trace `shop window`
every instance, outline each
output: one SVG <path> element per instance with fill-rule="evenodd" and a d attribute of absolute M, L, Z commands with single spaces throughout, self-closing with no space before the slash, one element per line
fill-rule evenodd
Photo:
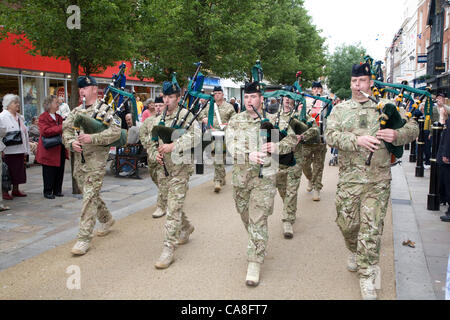
<path fill-rule="evenodd" d="M 0 106 L 1 110 L 0 111 L 3 110 L 2 102 L 3 98 L 3 96 L 9 93 L 17 95 L 19 95 L 19 78 L 16 76 L 14 76 L 0 75 Z"/>
<path fill-rule="evenodd" d="M 27 125 L 31 123 L 31 119 L 40 115 L 42 111 L 42 103 L 45 97 L 44 80 L 43 78 L 23 77 L 23 89 L 22 93 L 23 101 L 23 105 L 21 109 Z"/>
<path fill-rule="evenodd" d="M 64 80 L 48 79 L 49 86 L 48 89 L 48 95 L 54 95 L 58 97 L 62 97 L 65 98 L 65 93 Z"/>

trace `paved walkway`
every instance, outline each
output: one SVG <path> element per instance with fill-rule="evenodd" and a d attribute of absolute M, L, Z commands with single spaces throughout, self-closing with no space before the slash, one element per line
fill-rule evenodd
<path fill-rule="evenodd" d="M 335 222 L 334 198 L 338 168 L 326 166 L 322 202 L 311 202 L 311 193 L 305 192 L 306 182 L 303 176 L 299 194 L 299 208 L 294 240 L 284 240 L 281 234 L 281 200 L 277 194 L 274 214 L 269 220 L 269 253 L 263 268 L 261 285 L 253 291 L 244 286 L 246 239 L 242 224 L 235 211 L 231 195 L 230 176 L 226 176 L 228 184 L 219 195 L 212 192 L 212 169 L 207 167 L 205 175 L 192 177 L 186 207 L 188 214 L 196 229 L 189 244 L 177 250 L 175 263 L 165 271 L 154 270 L 153 264 L 161 251 L 163 219 L 151 219 L 156 200 L 156 190 L 145 169 L 141 169 L 142 180 L 115 177 L 107 173 L 101 195 L 118 221 L 112 233 L 105 238 L 94 238 L 92 250 L 84 257 L 74 258 L 69 253 L 77 234 L 81 199 L 71 194 L 70 166 L 68 165 L 63 188 L 64 198 L 52 200 L 45 199 L 42 195 L 41 166 L 27 169 L 28 183 L 22 188 L 30 196 L 5 202 L 13 209 L 0 214 L 0 271 L 0 290 L 0 298 L 11 299 L 57 298 L 76 299 L 266 299 L 360 299 L 357 277 L 344 269 L 347 251 Z M 444 299 L 445 277 L 450 246 L 450 224 L 441 222 L 439 218 L 445 210 L 431 212 L 426 210 L 429 171 L 425 170 L 425 178 L 414 178 L 415 165 L 406 162 L 393 168 L 392 209 L 388 211 L 382 243 L 381 265 L 383 272 L 383 289 L 380 293 L 380 299 Z M 67 290 L 67 266 L 78 265 L 82 271 L 82 290 Z M 417 243 L 415 248 L 406 247 L 401 244 L 407 239 Z"/>

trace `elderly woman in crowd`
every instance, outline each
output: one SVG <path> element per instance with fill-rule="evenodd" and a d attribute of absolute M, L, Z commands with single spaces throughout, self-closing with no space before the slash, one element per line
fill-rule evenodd
<path fill-rule="evenodd" d="M 59 105 L 56 96 L 52 95 L 47 97 L 46 97 L 43 103 L 44 112 L 40 115 L 38 124 L 41 136 L 39 140 L 36 157 L 37 162 L 42 164 L 42 171 L 44 184 L 43 193 L 45 198 L 50 199 L 55 199 L 55 197 L 63 197 L 62 188 L 65 164 L 65 160 L 68 159 L 68 154 L 64 146 L 60 143 L 54 146 L 47 148 L 44 147 L 43 139 L 53 137 L 54 140 L 57 136 L 61 137 L 63 120 L 62 116 L 56 113 L 59 109 Z"/>
<path fill-rule="evenodd" d="M 6 126 L 7 131 L 3 141 L 6 147 L 3 151 L 5 163 L 8 165 L 12 186 L 13 184 L 12 197 L 7 191 L 3 191 L 3 199 L 7 200 L 11 200 L 15 197 L 24 197 L 27 195 L 18 190 L 18 185 L 26 183 L 26 173 L 25 160 L 30 151 L 28 132 L 23 116 L 19 114 L 20 107 L 19 98 L 17 95 L 11 94 L 6 94 L 3 98 L 3 103 L 4 109 L 0 114 L 0 121 Z"/>
<path fill-rule="evenodd" d="M 149 98 L 144 103 L 145 109 L 142 114 L 141 120 L 141 124 L 142 123 L 148 118 L 154 115 L 155 113 L 155 103 L 153 99 Z"/>

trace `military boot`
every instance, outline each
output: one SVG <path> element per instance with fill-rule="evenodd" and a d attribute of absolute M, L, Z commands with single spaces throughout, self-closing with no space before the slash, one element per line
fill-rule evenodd
<path fill-rule="evenodd" d="M 105 223 L 100 223 L 100 227 L 97 230 L 97 235 L 100 236 L 105 236 L 110 233 L 111 230 L 110 230 L 113 225 L 114 225 L 115 221 L 115 220 L 111 218 L 110 220 Z"/>
<path fill-rule="evenodd" d="M 347 269 L 352 272 L 356 272 L 358 267 L 357 268 L 356 257 L 356 253 L 350 253 L 349 257 L 348 255 L 347 265 Z"/>
<path fill-rule="evenodd" d="M 214 192 L 219 193 L 221 190 L 221 185 L 220 181 L 215 181 L 215 185 Z"/>
<path fill-rule="evenodd" d="M 311 181 L 309 179 L 308 181 L 307 192 L 311 192 L 313 190 L 313 186 Z"/>
<path fill-rule="evenodd" d="M 186 244 L 189 240 L 190 234 L 192 234 L 195 229 L 191 224 L 186 230 L 181 230 L 179 238 L 177 242 L 178 245 L 182 245 Z"/>
<path fill-rule="evenodd" d="M 313 195 L 313 201 L 320 201 L 320 191 L 318 190 L 314 190 Z"/>
<path fill-rule="evenodd" d="M 260 274 L 260 270 L 261 264 L 256 262 L 249 262 L 248 267 L 246 279 L 246 285 L 255 287 L 258 286 L 259 282 Z"/>
<path fill-rule="evenodd" d="M 367 270 L 364 275 L 361 275 L 360 280 L 360 285 L 361 293 L 363 300 L 376 300 L 377 296 L 376 289 L 381 289 L 381 273 L 380 269 L 378 265 L 373 265 L 375 266 L 370 266 Z"/>
<path fill-rule="evenodd" d="M 284 222 L 283 225 L 283 232 L 284 238 L 288 239 L 292 239 L 293 237 L 293 227 L 291 223 L 289 222 Z"/>
<path fill-rule="evenodd" d="M 155 268 L 158 269 L 164 269 L 168 268 L 173 261 L 174 259 L 174 248 L 170 247 L 164 246 L 162 253 L 158 260 L 155 264 Z"/>
<path fill-rule="evenodd" d="M 152 215 L 153 218 L 159 218 L 165 215 L 166 214 L 166 210 L 164 210 L 158 207 L 154 213 Z"/>
<path fill-rule="evenodd" d="M 71 253 L 75 255 L 83 255 L 89 250 L 90 244 L 90 243 L 86 241 L 81 241 L 79 239 L 71 250 Z"/>

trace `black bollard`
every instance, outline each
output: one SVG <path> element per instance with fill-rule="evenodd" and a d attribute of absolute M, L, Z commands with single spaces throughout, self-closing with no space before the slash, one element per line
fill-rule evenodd
<path fill-rule="evenodd" d="M 411 142 L 410 151 L 410 155 L 409 162 L 413 163 L 417 161 L 416 152 L 416 147 L 417 145 L 415 140 Z"/>
<path fill-rule="evenodd" d="M 409 149 L 410 151 L 410 144 L 409 143 L 404 146 L 404 150 L 408 151 Z"/>
<path fill-rule="evenodd" d="M 420 130 L 418 139 L 417 144 L 417 158 L 415 176 L 418 177 L 424 177 L 423 155 L 423 154 L 425 142 L 424 125 L 425 120 L 423 116 L 419 118 L 418 122 L 419 126 L 419 130 Z"/>
<path fill-rule="evenodd" d="M 429 192 L 427 202 L 427 209 L 431 211 L 439 211 L 440 209 L 439 179 L 439 168 L 437 162 L 437 154 L 440 142 L 441 133 L 443 128 L 441 124 L 437 122 L 435 122 L 432 128 L 432 152 L 430 161 L 431 163 Z"/>

